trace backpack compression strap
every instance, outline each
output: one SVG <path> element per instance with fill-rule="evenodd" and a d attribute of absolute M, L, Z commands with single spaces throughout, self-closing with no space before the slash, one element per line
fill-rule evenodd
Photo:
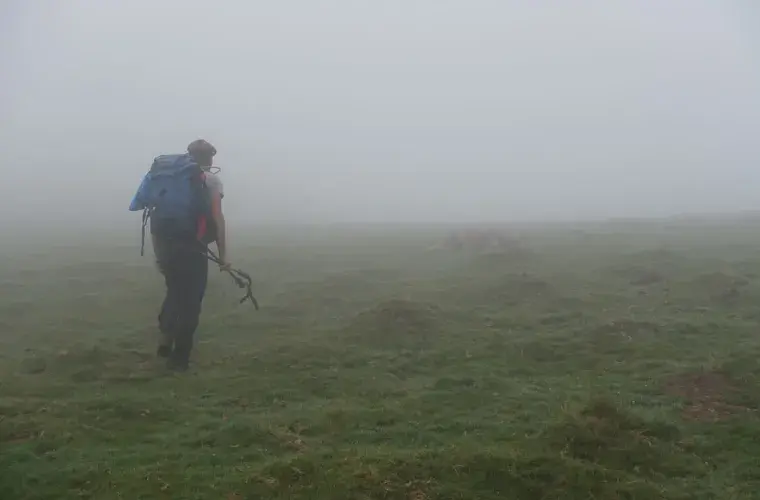
<path fill-rule="evenodd" d="M 145 239 L 146 227 L 151 214 L 151 209 L 146 207 L 143 211 L 142 219 L 141 240 L 141 256 L 144 256 Z"/>

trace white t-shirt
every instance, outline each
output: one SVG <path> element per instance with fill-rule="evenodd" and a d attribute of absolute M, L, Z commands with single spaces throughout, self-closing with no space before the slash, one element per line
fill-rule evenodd
<path fill-rule="evenodd" d="M 213 192 L 218 192 L 222 199 L 224 195 L 223 183 L 220 177 L 216 174 L 207 171 L 205 177 L 206 181 L 206 186 Z"/>

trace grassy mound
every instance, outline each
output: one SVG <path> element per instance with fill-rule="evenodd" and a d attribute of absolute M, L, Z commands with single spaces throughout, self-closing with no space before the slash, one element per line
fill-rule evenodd
<path fill-rule="evenodd" d="M 749 285 L 749 281 L 746 277 L 730 273 L 718 271 L 703 274 L 696 277 L 691 283 L 693 289 L 714 302 L 730 302 L 737 299 L 745 288 Z"/>
<path fill-rule="evenodd" d="M 726 373 L 710 371 L 699 371 L 672 376 L 665 381 L 664 388 L 665 392 L 684 401 L 682 414 L 685 419 L 714 422 L 747 412 L 751 409 L 738 403 L 742 402 L 742 388 Z"/>
<path fill-rule="evenodd" d="M 543 435 L 553 447 L 561 451 L 563 455 L 604 467 L 604 468 L 641 476 L 654 477 L 665 475 L 672 477 L 684 477 L 703 470 L 704 464 L 697 458 L 679 446 L 680 432 L 674 425 L 653 421 L 647 421 L 631 413 L 620 409 L 605 399 L 599 399 L 592 402 L 577 414 L 567 417 L 565 421 L 547 430 Z"/>
<path fill-rule="evenodd" d="M 524 273 L 512 273 L 501 276 L 499 276 L 497 281 L 491 285 L 484 288 L 480 293 L 484 303 L 496 303 L 504 305 L 511 305 L 545 299 L 551 299 L 557 296 L 554 286 L 549 282 L 538 276 L 523 272 Z"/>
<path fill-rule="evenodd" d="M 666 271 L 651 266 L 623 264 L 619 264 L 610 267 L 604 271 L 612 275 L 620 278 L 626 281 L 631 285 L 638 286 L 647 286 L 665 282 L 668 278 Z"/>
<path fill-rule="evenodd" d="M 492 266 L 508 265 L 512 263 L 521 263 L 538 257 L 535 251 L 523 245 L 515 245 L 509 247 L 494 249 L 488 249 L 483 251 L 475 257 L 477 265 Z"/>
<path fill-rule="evenodd" d="M 668 494 L 655 484 L 645 481 L 630 481 L 626 475 L 577 460 L 563 458 L 556 455 L 523 453 L 518 450 L 441 450 L 422 452 L 412 452 L 390 456 L 377 455 L 365 456 L 348 455 L 343 457 L 327 456 L 302 457 L 285 461 L 277 461 L 262 471 L 248 487 L 239 491 L 240 498 L 308 499 L 318 492 L 326 498 L 380 498 L 392 500 L 475 499 L 481 500 L 546 498 L 579 499 L 595 498 L 637 500 L 662 499 L 680 499 L 685 497 Z M 330 467 L 320 466 L 329 460 Z"/>
<path fill-rule="evenodd" d="M 403 345 L 416 344 L 429 340 L 437 334 L 440 328 L 440 310 L 437 306 L 427 303 L 398 299 L 382 302 L 371 308 L 358 313 L 350 323 L 348 330 L 353 337 L 378 344 L 387 345 Z"/>

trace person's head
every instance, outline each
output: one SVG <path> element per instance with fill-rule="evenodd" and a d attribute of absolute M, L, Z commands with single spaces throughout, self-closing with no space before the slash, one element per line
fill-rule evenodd
<path fill-rule="evenodd" d="M 187 151 L 201 167 L 211 167 L 213 163 L 213 158 L 217 152 L 216 148 L 208 142 L 202 139 L 197 139 L 190 143 L 187 148 Z"/>

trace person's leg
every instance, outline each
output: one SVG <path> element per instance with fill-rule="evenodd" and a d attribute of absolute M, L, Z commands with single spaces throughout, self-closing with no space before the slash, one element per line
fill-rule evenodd
<path fill-rule="evenodd" d="M 167 273 L 165 275 L 166 293 L 158 317 L 158 322 L 160 334 L 157 353 L 161 357 L 168 357 L 173 348 L 178 320 L 178 300 L 177 296 L 178 289 L 175 277 Z"/>
<path fill-rule="evenodd" d="M 175 332 L 175 344 L 171 359 L 173 367 L 181 369 L 187 368 L 193 345 L 194 334 L 198 325 L 208 277 L 208 259 L 201 251 L 186 251 L 179 260 L 182 264 L 182 285 L 178 309 L 179 315 Z"/>
<path fill-rule="evenodd" d="M 176 252 L 172 252 L 167 242 L 154 242 L 156 246 L 157 265 L 164 278 L 166 289 L 165 296 L 158 317 L 160 335 L 157 352 L 160 357 L 169 357 L 174 346 L 179 316 L 179 309 L 181 305 L 182 275 L 182 268 L 177 265 L 177 257 Z"/>

